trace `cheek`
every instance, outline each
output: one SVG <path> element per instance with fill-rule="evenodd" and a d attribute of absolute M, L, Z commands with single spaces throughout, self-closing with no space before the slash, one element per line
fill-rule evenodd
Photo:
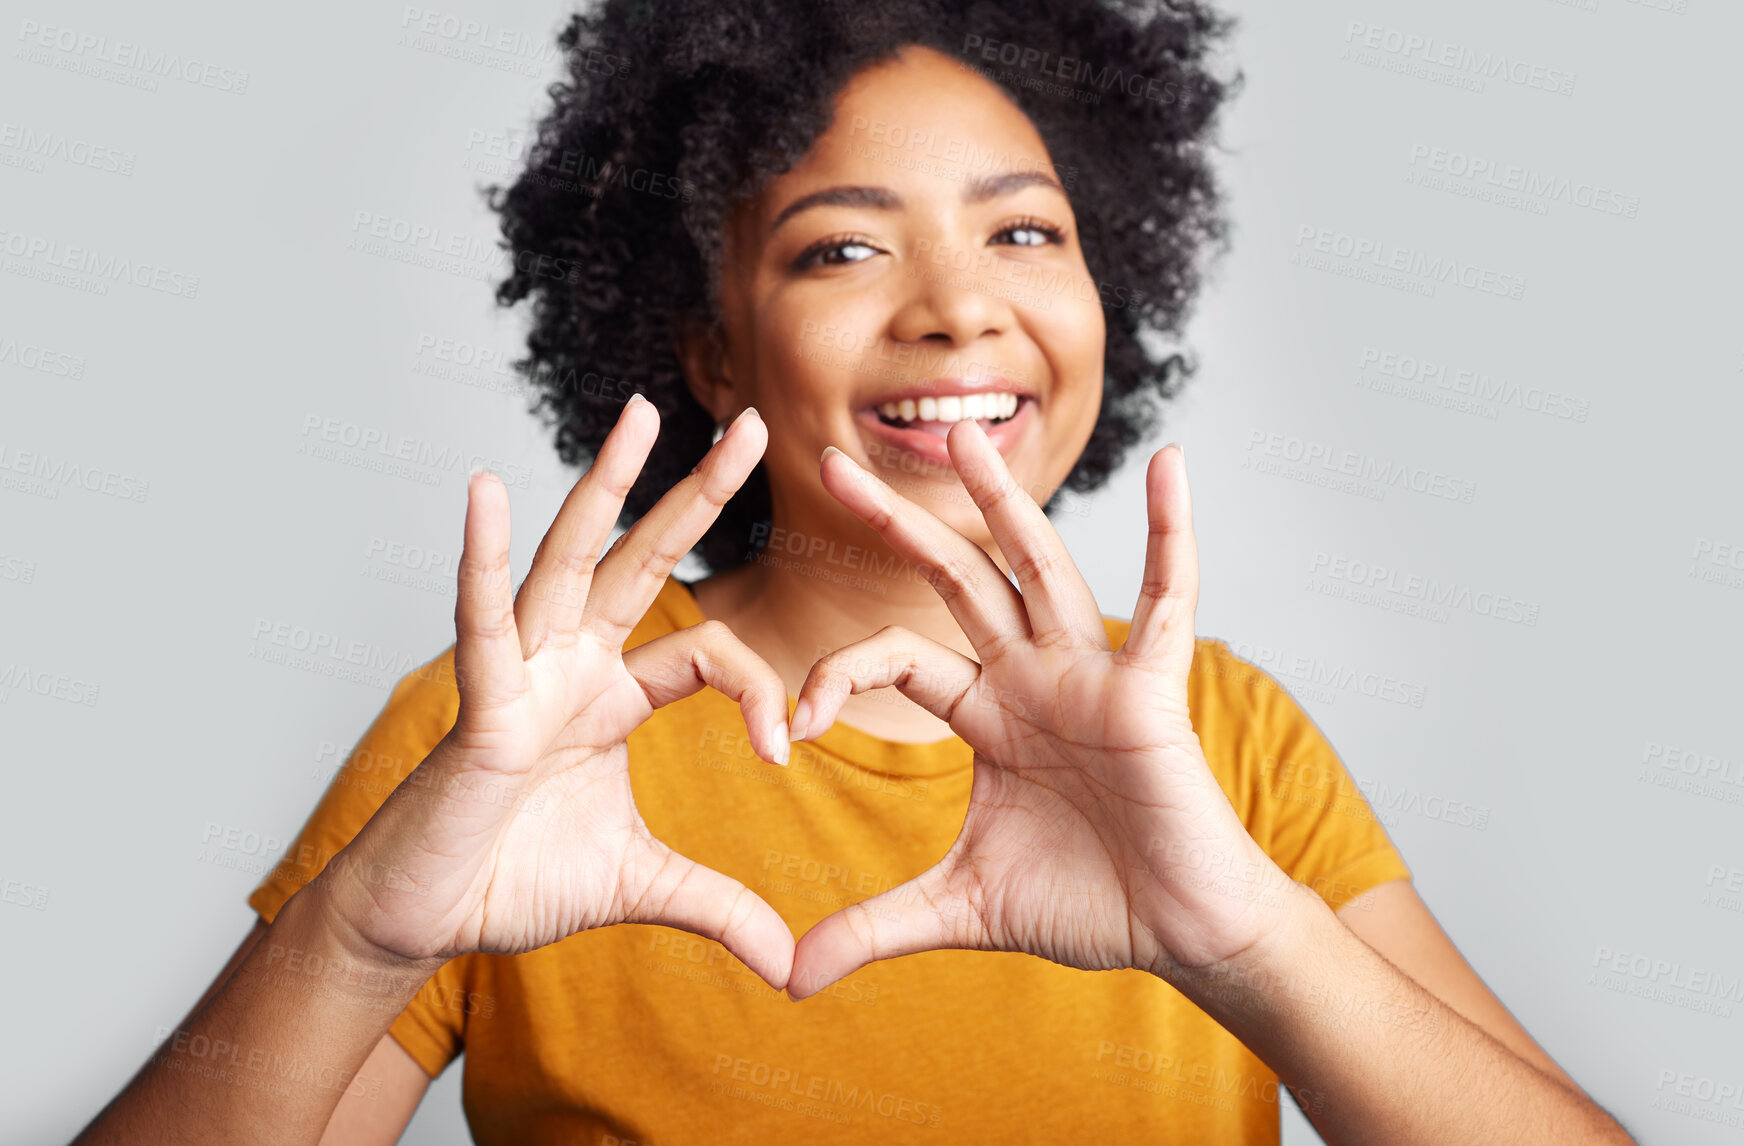
<path fill-rule="evenodd" d="M 883 328 L 874 308 L 846 306 L 841 300 L 806 299 L 796 292 L 762 308 L 756 333 L 757 357 L 749 368 L 754 380 L 751 390 L 772 406 L 770 412 L 795 429 L 835 435 L 852 415 L 848 402 L 878 358 L 869 348 L 877 346 L 876 332 Z"/>
<path fill-rule="evenodd" d="M 1085 434 L 1094 421 L 1101 394 L 1106 332 L 1104 312 L 1090 285 L 1082 289 L 1090 293 L 1087 299 L 1064 294 L 1056 300 L 1056 305 L 1032 327 L 1033 334 L 1053 374 L 1055 405 L 1060 431 L 1075 432 L 1082 421 Z"/>

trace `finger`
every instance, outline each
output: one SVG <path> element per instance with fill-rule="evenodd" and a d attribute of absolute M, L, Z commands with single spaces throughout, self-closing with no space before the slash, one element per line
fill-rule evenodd
<path fill-rule="evenodd" d="M 821 478 L 827 490 L 925 573 L 985 663 L 1013 641 L 1027 639 L 1031 632 L 1019 592 L 982 549 L 929 512 L 907 500 L 835 447 L 827 448 L 820 463 Z"/>
<path fill-rule="evenodd" d="M 726 501 L 738 490 L 760 460 L 767 438 L 767 430 L 754 408 L 746 408 L 691 473 L 666 493 L 618 542 L 597 566 L 582 622 L 617 648 L 649 608 L 670 573 L 713 523 Z"/>
<path fill-rule="evenodd" d="M 915 878 L 871 898 L 847 906 L 818 922 L 798 940 L 786 989 L 792 999 L 805 999 L 871 962 L 923 951 L 954 948 L 993 949 L 963 880 L 949 876 L 963 847 L 963 836 L 941 862 Z"/>
<path fill-rule="evenodd" d="M 740 882 L 686 858 L 650 836 L 647 846 L 634 863 L 626 864 L 625 884 L 620 891 L 627 909 L 623 921 L 675 927 L 718 942 L 778 992 L 786 987 L 793 963 L 794 939 L 790 928 L 772 907 Z"/>
<path fill-rule="evenodd" d="M 1149 529 L 1144 575 L 1129 632 L 1121 651 L 1123 658 L 1147 658 L 1163 668 L 1185 674 L 1191 665 L 1195 647 L 1194 621 L 1198 591 L 1198 562 L 1184 456 L 1179 445 L 1171 445 L 1154 454 L 1147 469 L 1146 483 Z"/>
<path fill-rule="evenodd" d="M 660 420 L 655 406 L 637 393 L 628 402 L 587 470 L 565 499 L 551 527 L 540 543 L 514 605 L 524 659 L 533 656 L 552 634 L 573 634 L 579 629 L 594 570 L 623 505 L 658 435 Z"/>
<path fill-rule="evenodd" d="M 739 703 L 756 751 L 765 759 L 786 766 L 790 749 L 787 720 L 787 694 L 785 684 L 771 666 L 746 645 L 720 620 L 708 620 L 637 646 L 621 655 L 625 667 L 641 686 L 655 709 L 693 694 L 706 684 Z"/>
<path fill-rule="evenodd" d="M 979 677 L 981 666 L 957 651 L 898 626 L 888 626 L 871 636 L 836 650 L 816 662 L 802 685 L 793 718 L 793 735 L 796 740 L 810 740 L 830 730 L 849 695 L 894 685 L 900 692 L 940 719 L 951 722 L 960 702 Z"/>
<path fill-rule="evenodd" d="M 524 666 L 513 607 L 513 589 L 509 564 L 510 514 L 507 490 L 495 475 L 484 470 L 469 479 L 462 552 L 457 569 L 455 672 L 462 707 L 469 709 L 488 708 L 517 696 L 524 684 Z"/>
<path fill-rule="evenodd" d="M 959 421 L 947 434 L 947 447 L 957 473 L 982 514 L 1017 580 L 1032 630 L 1038 641 L 1069 634 L 1105 651 L 1108 647 L 1107 634 L 1094 596 L 1041 507 L 1016 483 L 998 450 L 975 419 Z"/>

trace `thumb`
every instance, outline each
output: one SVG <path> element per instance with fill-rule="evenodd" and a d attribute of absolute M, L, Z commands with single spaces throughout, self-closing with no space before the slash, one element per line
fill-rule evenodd
<path fill-rule="evenodd" d="M 626 908 L 622 922 L 671 926 L 718 942 L 778 992 L 787 986 L 793 962 L 794 942 L 792 932 L 777 912 L 764 900 L 739 881 L 682 856 L 657 840 L 650 839 L 644 853 L 625 865 L 625 885 L 621 892 Z M 636 871 L 648 872 L 647 878 L 635 879 Z"/>
<path fill-rule="evenodd" d="M 953 948 L 992 949 L 979 907 L 978 882 L 961 874 L 955 861 L 961 850 L 961 840 L 941 862 L 915 878 L 882 893 L 846 907 L 822 919 L 799 939 L 787 988 L 790 997 L 797 1000 L 811 996 L 871 962 L 924 951 Z"/>

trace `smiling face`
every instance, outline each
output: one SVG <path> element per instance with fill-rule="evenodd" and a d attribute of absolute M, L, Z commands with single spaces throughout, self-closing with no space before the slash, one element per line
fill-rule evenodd
<path fill-rule="evenodd" d="M 802 160 L 728 220 L 721 288 L 723 347 L 714 352 L 700 338 L 685 339 L 683 355 L 692 390 L 718 420 L 755 405 L 770 430 L 765 457 L 776 527 L 866 544 L 870 533 L 821 487 L 819 454 L 832 444 L 975 541 L 990 546 L 987 529 L 946 459 L 944 433 L 956 418 L 979 418 L 1025 491 L 1043 503 L 1072 469 L 1095 426 L 1101 398 L 1105 328 L 1098 292 L 1084 261 L 1071 205 L 1037 131 L 1000 89 L 937 51 L 909 45 L 896 60 L 862 70 L 837 96 L 834 120 Z"/>

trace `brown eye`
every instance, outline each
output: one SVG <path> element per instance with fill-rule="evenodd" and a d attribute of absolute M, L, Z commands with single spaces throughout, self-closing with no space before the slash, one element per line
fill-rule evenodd
<path fill-rule="evenodd" d="M 795 270 L 803 270 L 818 265 L 847 265 L 859 262 L 879 253 L 879 249 L 858 239 L 835 237 L 810 246 L 797 257 L 793 265 Z M 839 257 L 843 252 L 867 252 L 862 256 L 849 258 Z"/>
<path fill-rule="evenodd" d="M 1064 233 L 1057 228 L 1035 219 L 1025 219 L 1009 225 L 995 234 L 994 240 L 1006 235 L 1027 235 L 1031 238 L 1002 245 L 1030 246 L 1039 246 L 1064 243 Z"/>

